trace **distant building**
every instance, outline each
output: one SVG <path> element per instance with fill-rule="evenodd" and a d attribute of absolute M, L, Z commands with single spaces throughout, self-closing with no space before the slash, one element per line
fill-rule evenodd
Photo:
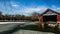
<path fill-rule="evenodd" d="M 50 9 L 47 9 L 46 11 L 39 15 L 39 20 L 41 23 L 44 22 L 50 22 L 48 21 L 56 22 L 60 23 L 60 13 L 57 12 Z"/>

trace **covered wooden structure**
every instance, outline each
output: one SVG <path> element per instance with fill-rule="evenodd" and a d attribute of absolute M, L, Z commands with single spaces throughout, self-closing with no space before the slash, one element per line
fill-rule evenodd
<path fill-rule="evenodd" d="M 60 23 L 60 13 L 57 12 L 53 10 L 49 9 L 46 10 L 46 11 L 39 15 L 39 20 L 41 23 L 50 21 Z"/>

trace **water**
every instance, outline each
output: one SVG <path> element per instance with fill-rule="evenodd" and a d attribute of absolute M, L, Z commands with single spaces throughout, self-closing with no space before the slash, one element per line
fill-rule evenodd
<path fill-rule="evenodd" d="M 55 33 L 45 32 L 36 31 L 28 30 L 20 30 L 11 34 L 53 34 Z"/>
<path fill-rule="evenodd" d="M 5 22 L 2 23 L 1 21 L 0 28 L 0 34 L 53 34 L 55 33 L 48 32 L 44 32 L 40 31 L 40 27 L 39 29 L 36 25 L 33 25 L 36 23 L 32 22 L 19 22 L 21 23 L 17 22 L 13 23 L 15 22 L 11 23 L 13 22 L 10 23 L 10 22 L 5 23 L 7 22 L 3 23 Z"/>
<path fill-rule="evenodd" d="M 0 32 L 6 31 L 14 29 L 17 25 L 20 25 L 18 24 L 0 24 Z"/>

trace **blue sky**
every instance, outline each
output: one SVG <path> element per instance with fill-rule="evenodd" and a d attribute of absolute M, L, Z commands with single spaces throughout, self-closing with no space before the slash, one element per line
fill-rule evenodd
<path fill-rule="evenodd" d="M 43 12 L 48 8 L 49 8 L 58 12 L 60 12 L 60 0 L 0 0 L 0 12 L 1 10 L 3 14 L 21 14 L 28 15 L 34 12 L 42 13 Z"/>

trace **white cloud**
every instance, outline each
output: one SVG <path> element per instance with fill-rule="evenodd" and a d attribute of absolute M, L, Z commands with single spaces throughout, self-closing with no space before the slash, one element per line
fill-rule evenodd
<path fill-rule="evenodd" d="M 55 7 L 51 7 L 53 11 L 54 10 L 58 12 L 60 12 L 60 7 L 59 7 L 55 5 L 53 6 Z"/>
<path fill-rule="evenodd" d="M 14 2 L 13 2 L 11 2 L 11 6 L 16 7 L 20 6 L 16 3 Z"/>
<path fill-rule="evenodd" d="M 26 7 L 22 10 L 26 13 L 30 13 L 35 12 L 44 12 L 42 11 L 47 9 L 48 8 L 44 6 L 40 6 L 35 8 L 31 7 Z"/>
<path fill-rule="evenodd" d="M 19 5 L 16 4 L 11 5 L 15 7 Z"/>
<path fill-rule="evenodd" d="M 47 9 L 49 8 L 55 11 L 60 12 L 60 7 L 54 5 L 50 7 L 46 6 L 43 5 L 43 6 L 31 7 L 24 7 L 22 10 L 23 14 L 27 15 L 31 13 L 36 12 L 42 13 L 43 12 Z"/>
<path fill-rule="evenodd" d="M 47 9 L 50 8 L 51 9 L 59 12 L 60 11 L 60 7 L 58 7 L 54 5 L 51 6 L 51 7 L 43 5 L 41 6 L 37 6 L 35 7 L 22 5 L 19 4 L 14 2 L 10 2 L 10 3 L 13 8 L 12 8 L 9 6 L 7 6 L 7 8 L 8 10 L 6 11 L 12 11 L 8 13 L 14 14 L 21 14 L 19 13 L 26 15 L 28 15 L 34 12 L 42 13 L 43 12 Z M 7 13 L 9 12 L 5 12 Z M 6 9 L 6 8 L 5 7 L 5 9 Z"/>
<path fill-rule="evenodd" d="M 60 10 L 60 6 L 59 8 L 56 9 Z"/>

